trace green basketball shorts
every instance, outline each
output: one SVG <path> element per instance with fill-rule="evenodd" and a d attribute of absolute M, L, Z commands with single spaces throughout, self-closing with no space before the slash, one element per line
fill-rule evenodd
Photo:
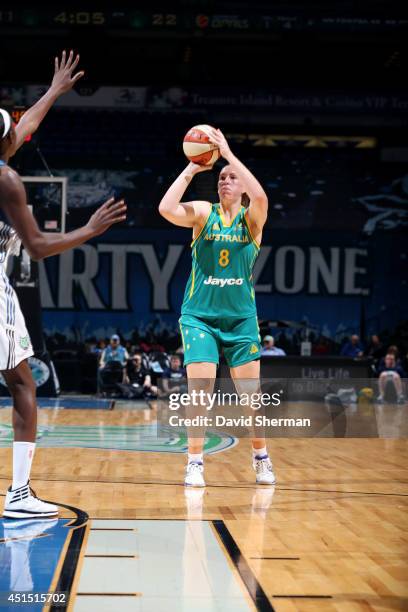
<path fill-rule="evenodd" d="M 180 317 L 179 321 L 184 350 L 184 365 L 196 362 L 206 362 L 219 363 L 219 356 L 222 349 L 229 367 L 235 367 L 260 358 L 260 338 L 258 322 L 256 315 L 246 318 L 217 318 L 211 317 L 207 318 L 197 317 L 189 314 L 185 314 Z"/>

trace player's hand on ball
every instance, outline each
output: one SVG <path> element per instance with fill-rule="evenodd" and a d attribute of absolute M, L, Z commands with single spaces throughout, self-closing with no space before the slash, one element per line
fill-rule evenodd
<path fill-rule="evenodd" d="M 201 172 L 210 170 L 213 168 L 213 164 L 211 165 L 203 165 L 195 164 L 194 162 L 190 162 L 188 166 L 187 167 L 187 172 L 190 174 L 194 175 Z"/>
<path fill-rule="evenodd" d="M 226 139 L 220 129 L 215 129 L 213 128 L 211 132 L 211 136 L 209 136 L 209 140 L 218 147 L 220 153 L 223 158 L 228 160 L 228 157 L 233 154 Z"/>
<path fill-rule="evenodd" d="M 72 74 L 77 66 L 80 58 L 79 54 L 76 55 L 74 60 L 74 53 L 71 49 L 67 59 L 67 54 L 65 50 L 63 50 L 60 61 L 58 57 L 55 57 L 55 66 L 54 75 L 51 86 L 55 90 L 58 95 L 68 92 L 83 75 L 84 77 L 84 71 L 77 72 L 76 74 Z"/>
<path fill-rule="evenodd" d="M 95 235 L 101 234 L 107 230 L 113 224 L 126 220 L 126 212 L 127 208 L 124 199 L 116 202 L 114 198 L 110 198 L 92 215 L 87 224 L 88 228 L 90 228 Z"/>

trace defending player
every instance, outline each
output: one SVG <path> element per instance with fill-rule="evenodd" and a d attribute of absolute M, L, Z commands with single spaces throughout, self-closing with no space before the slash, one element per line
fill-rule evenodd
<path fill-rule="evenodd" d="M 260 341 L 252 276 L 252 270 L 259 251 L 263 227 L 267 217 L 268 200 L 265 192 L 255 177 L 231 151 L 227 142 L 220 130 L 212 130 L 211 141 L 219 147 L 220 153 L 228 163 L 220 172 L 218 183 L 219 203 L 214 204 L 204 201 L 180 202 L 194 175 L 211 168 L 190 163 L 170 187 L 160 203 L 159 212 L 168 220 L 178 226 L 193 228 L 192 257 L 192 271 L 186 287 L 181 313 L 180 325 L 185 353 L 185 363 L 189 380 L 203 379 L 214 384 L 220 349 L 222 348 L 238 391 L 242 380 L 249 379 L 260 380 Z M 192 486 L 205 486 L 203 474 L 203 450 L 204 438 L 190 437 L 185 484 Z M 257 484 L 274 484 L 275 480 L 264 438 L 254 438 L 252 442 L 253 448 L 253 466 L 255 470 Z"/>
<path fill-rule="evenodd" d="M 123 201 L 115 203 L 113 198 L 104 203 L 92 216 L 84 227 L 65 234 L 49 234 L 41 232 L 27 205 L 25 188 L 18 174 L 7 165 L 9 159 L 24 141 L 25 137 L 36 129 L 58 95 L 70 89 L 83 73 L 72 75 L 79 58 L 74 61 L 72 51 L 67 61 L 64 51 L 60 64 L 56 57 L 53 83 L 48 91 L 23 117 L 15 128 L 7 111 L 0 109 L 0 369 L 13 399 L 13 412 L 12 416 L 14 433 L 13 454 L 13 481 L 6 495 L 4 517 L 27 519 L 55 516 L 58 511 L 56 506 L 38 499 L 30 488 L 29 479 L 35 447 L 37 423 L 37 411 L 34 381 L 26 359 L 34 354 L 17 297 L 6 276 L 5 270 L 8 254 L 19 254 L 21 242 L 34 260 L 58 254 L 81 244 L 107 230 L 113 224 L 126 219 L 126 207 Z"/>

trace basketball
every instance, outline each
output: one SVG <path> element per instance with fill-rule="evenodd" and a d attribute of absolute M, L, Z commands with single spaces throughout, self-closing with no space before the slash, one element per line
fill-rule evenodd
<path fill-rule="evenodd" d="M 184 137 L 183 146 L 183 150 L 187 158 L 192 162 L 199 165 L 212 165 L 217 161 L 220 156 L 219 150 L 217 146 L 210 142 L 209 138 L 212 127 L 204 124 L 202 125 L 197 125 L 191 128 Z"/>

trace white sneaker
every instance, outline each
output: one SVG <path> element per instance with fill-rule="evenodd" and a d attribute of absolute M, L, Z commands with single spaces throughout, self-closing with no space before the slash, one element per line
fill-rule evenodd
<path fill-rule="evenodd" d="M 201 487 L 205 487 L 205 481 L 203 476 L 204 468 L 203 463 L 192 462 L 188 462 L 186 469 L 186 474 L 184 482 L 185 486 Z"/>
<path fill-rule="evenodd" d="M 256 473 L 256 484 L 275 485 L 276 481 L 271 461 L 269 457 L 266 457 L 261 459 L 253 458 L 253 466 Z"/>
<path fill-rule="evenodd" d="M 28 519 L 37 518 L 46 518 L 58 515 L 58 509 L 55 505 L 45 502 L 38 498 L 35 493 L 30 487 L 28 481 L 26 485 L 17 489 L 13 490 L 9 486 L 6 497 L 3 517 L 10 518 Z"/>

